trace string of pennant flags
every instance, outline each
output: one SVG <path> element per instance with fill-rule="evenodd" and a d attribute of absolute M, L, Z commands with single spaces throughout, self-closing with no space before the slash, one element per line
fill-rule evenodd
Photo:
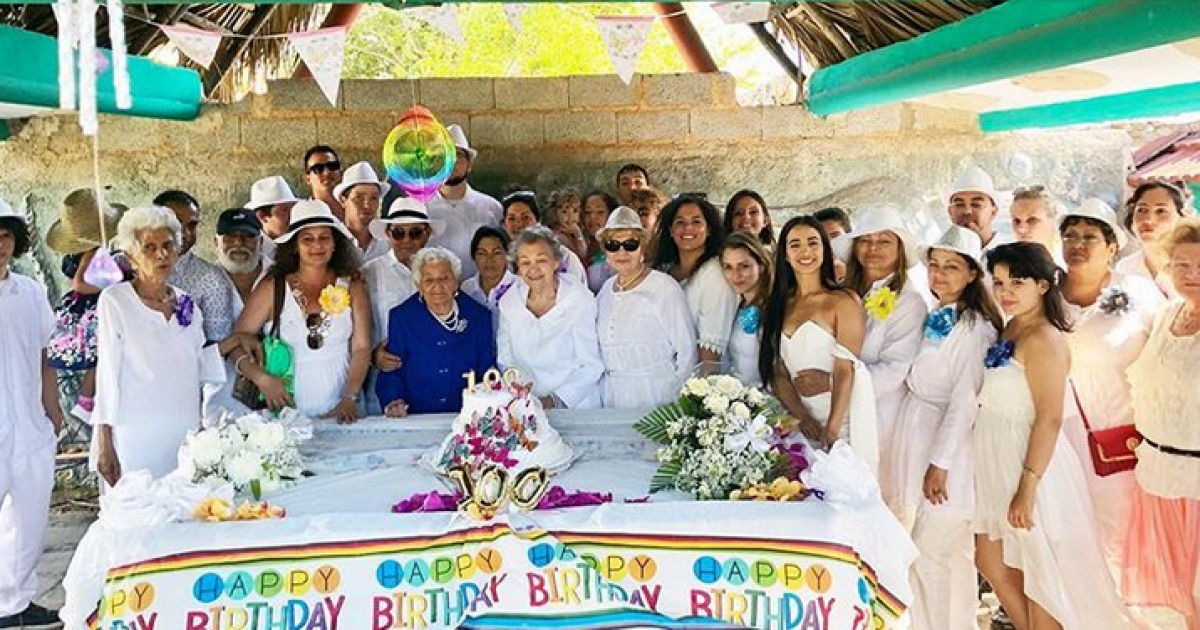
<path fill-rule="evenodd" d="M 331 105 L 337 103 L 344 58 L 345 43 L 349 26 L 333 27 L 303 32 L 252 36 L 206 30 L 190 26 L 159 24 L 133 15 L 129 16 L 157 27 L 181 53 L 204 68 L 209 69 L 223 38 L 287 38 L 307 67 Z M 596 25 L 616 74 L 626 85 L 632 81 L 636 65 L 655 21 L 678 14 L 661 16 L 595 16 Z M 467 41 L 459 21 L 454 3 L 408 9 L 406 13 L 432 26 L 460 45 Z M 769 19 L 771 4 L 764 2 L 711 3 L 711 7 L 726 24 L 760 22 Z M 503 4 L 504 16 L 515 32 L 520 33 L 522 17 L 528 8 L 526 4 Z"/>

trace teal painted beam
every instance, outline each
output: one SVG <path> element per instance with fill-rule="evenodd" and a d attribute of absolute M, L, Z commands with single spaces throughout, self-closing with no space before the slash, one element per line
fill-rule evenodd
<path fill-rule="evenodd" d="M 107 113 L 190 121 L 198 116 L 202 97 L 199 73 L 189 69 L 163 66 L 141 57 L 130 56 L 128 64 L 133 105 L 132 109 L 120 110 L 116 107 L 112 76 L 110 51 L 100 50 L 109 59 L 108 68 L 97 76 L 97 96 L 99 110 Z M 22 105 L 55 108 L 59 106 L 57 42 L 55 38 L 7 26 L 0 26 L 0 59 L 21 59 L 21 63 L 0 63 L 0 102 Z"/>
<path fill-rule="evenodd" d="M 808 107 L 819 116 L 893 103 L 950 90 L 1069 65 L 1200 36 L 1200 2 L 1168 0 L 1011 0 L 960 21 L 947 25 L 913 39 L 866 53 L 816 72 L 810 82 Z"/>
<path fill-rule="evenodd" d="M 1171 116 L 1200 111 L 1200 82 L 1154 88 L 1093 98 L 1022 108 L 986 112 L 979 115 L 979 123 L 982 130 L 989 133 L 1036 128 L 1045 128 L 1123 120 Z"/>
<path fill-rule="evenodd" d="M 9 125 L 7 121 L 0 120 L 0 141 L 7 140 L 11 135 L 11 130 Z"/>

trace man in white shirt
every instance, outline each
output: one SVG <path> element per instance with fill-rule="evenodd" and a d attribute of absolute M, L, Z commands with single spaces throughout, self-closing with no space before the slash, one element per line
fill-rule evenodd
<path fill-rule="evenodd" d="M 956 225 L 970 229 L 978 235 L 983 245 L 984 256 L 992 249 L 1009 241 L 994 230 L 994 223 L 999 211 L 995 200 L 997 196 L 992 177 L 977 166 L 970 166 L 960 174 L 954 183 L 948 197 L 948 211 L 951 221 Z"/>
<path fill-rule="evenodd" d="M 341 183 L 334 188 L 334 194 L 343 204 L 346 210 L 344 223 L 353 235 L 362 257 L 362 262 L 365 263 L 384 255 L 390 250 L 390 245 L 386 239 L 376 238 L 369 229 L 369 224 L 379 217 L 382 201 L 392 187 L 386 182 L 380 181 L 374 170 L 368 162 L 362 161 L 351 166 L 345 170 Z"/>
<path fill-rule="evenodd" d="M 341 183 L 343 176 L 342 165 L 338 156 L 332 147 L 325 145 L 316 145 L 307 150 L 304 157 L 305 181 L 310 190 L 313 199 L 324 201 L 330 208 L 335 217 L 340 221 L 345 222 L 345 210 L 340 200 L 334 192 L 336 186 Z"/>
<path fill-rule="evenodd" d="M 499 227 L 503 213 L 500 202 L 490 196 L 473 189 L 467 181 L 478 152 L 471 147 L 460 125 L 451 125 L 446 128 L 456 146 L 456 163 L 449 179 L 441 186 L 437 195 L 426 203 L 430 219 L 444 222 L 445 230 L 432 240 L 432 244 L 444 247 L 455 253 L 462 262 L 462 277 L 467 278 L 477 273 L 470 255 L 470 242 L 476 230 L 483 225 Z"/>
<path fill-rule="evenodd" d="M 275 246 L 274 240 L 287 232 L 290 224 L 290 213 L 292 208 L 299 200 L 283 177 L 276 175 L 258 180 L 253 184 L 250 195 L 250 199 L 243 207 L 254 212 L 262 228 L 263 241 L 261 251 L 265 265 L 269 268 L 273 261 Z"/>
<path fill-rule="evenodd" d="M 0 628 L 59 629 L 64 626 L 55 613 L 32 602 L 38 591 L 37 568 L 47 527 L 54 473 L 57 438 L 65 417 L 59 405 L 55 372 L 48 364 L 45 351 L 55 322 L 44 286 L 10 270 L 11 262 L 29 250 L 30 236 L 25 216 L 0 199 L 0 358 L 0 456 Z"/>

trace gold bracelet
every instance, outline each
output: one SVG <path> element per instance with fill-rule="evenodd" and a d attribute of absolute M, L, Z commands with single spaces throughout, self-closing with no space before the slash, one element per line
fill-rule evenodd
<path fill-rule="evenodd" d="M 1042 477 L 1031 468 L 1028 466 L 1023 466 L 1023 472 L 1028 474 L 1040 482 Z"/>

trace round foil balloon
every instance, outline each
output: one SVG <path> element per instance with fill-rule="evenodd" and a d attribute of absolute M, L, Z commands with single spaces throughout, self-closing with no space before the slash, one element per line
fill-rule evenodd
<path fill-rule="evenodd" d="M 383 148 L 383 161 L 388 177 L 410 197 L 425 202 L 435 196 L 439 188 L 450 176 L 456 160 L 455 146 L 447 130 L 440 124 L 429 110 L 420 106 L 414 106 L 408 110 L 396 126 L 390 131 Z"/>

